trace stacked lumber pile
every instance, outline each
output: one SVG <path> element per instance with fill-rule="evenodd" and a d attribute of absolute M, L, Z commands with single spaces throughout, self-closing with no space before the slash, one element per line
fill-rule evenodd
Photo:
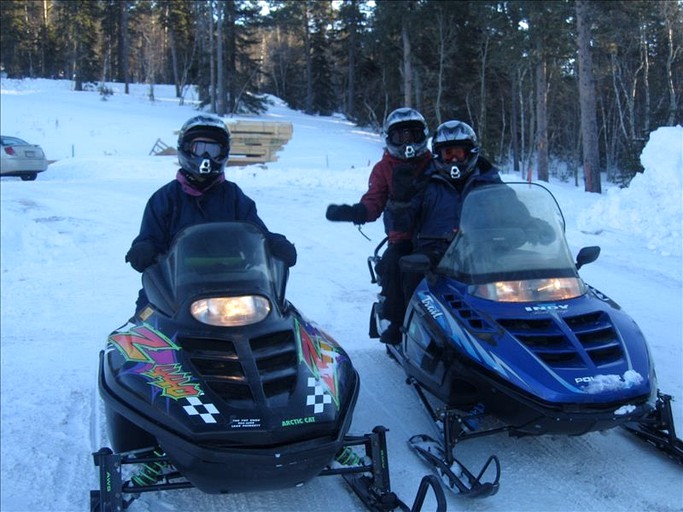
<path fill-rule="evenodd" d="M 288 122 L 237 121 L 232 123 L 226 123 L 231 134 L 231 147 L 229 165 L 245 165 L 253 163 L 260 163 L 273 162 L 277 160 L 277 153 L 288 143 L 292 136 L 293 130 L 292 124 Z"/>

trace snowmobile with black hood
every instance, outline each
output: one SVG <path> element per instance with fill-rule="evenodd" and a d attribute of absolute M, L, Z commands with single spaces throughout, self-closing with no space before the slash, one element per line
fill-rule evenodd
<path fill-rule="evenodd" d="M 263 231 L 247 222 L 208 223 L 187 228 L 177 235 L 169 251 L 143 273 L 142 280 L 149 304 L 109 336 L 99 362 L 99 391 L 104 402 L 110 446 L 93 453 L 100 479 L 100 488 L 91 492 L 91 511 L 123 511 L 140 493 L 195 487 L 206 493 L 236 493 L 287 488 L 301 485 L 320 475 L 342 475 L 370 510 L 420 510 L 427 492 L 435 493 L 439 510 L 446 510 L 441 487 L 432 475 L 424 477 L 411 509 L 391 492 L 384 427 L 378 426 L 371 433 L 355 436 L 349 433 L 361 379 L 346 352 L 331 336 L 307 319 L 284 296 L 289 271 L 282 261 L 271 256 Z"/>
<path fill-rule="evenodd" d="M 469 439 L 501 433 L 517 436 L 551 434 L 578 435 L 622 426 L 665 452 L 678 463 L 683 463 L 683 442 L 676 436 L 670 397 L 659 390 L 649 346 L 637 325 L 614 301 L 579 278 L 578 269 L 598 258 L 600 247 L 583 247 L 574 262 L 564 235 L 564 217 L 554 197 L 544 186 L 527 183 L 491 184 L 471 191 L 463 201 L 460 226 L 455 235 L 442 241 L 448 247 L 437 262 L 422 253 L 401 258 L 403 271 L 424 276 L 409 300 L 399 344 L 386 346 L 388 353 L 401 366 L 433 422 L 437 436 L 418 434 L 410 439 L 410 447 L 434 468 L 447 489 L 470 497 L 492 495 L 499 489 L 500 465 L 497 455 L 491 455 L 476 475 L 458 461 L 454 453 L 458 444 Z M 378 338 L 387 324 L 381 317 L 381 299 L 372 306 L 369 337 Z M 377 282 L 376 266 L 381 244 L 368 261 L 372 282 Z M 528 212 L 523 220 L 518 213 L 520 204 Z M 514 208 L 507 207 L 509 199 L 517 202 Z M 535 231 L 542 225 L 545 233 Z"/>

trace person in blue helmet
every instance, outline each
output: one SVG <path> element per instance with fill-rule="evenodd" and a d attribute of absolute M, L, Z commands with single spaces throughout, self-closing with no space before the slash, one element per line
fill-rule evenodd
<path fill-rule="evenodd" d="M 271 252 L 290 267 L 296 264 L 297 253 L 293 244 L 283 235 L 270 232 L 258 214 L 255 202 L 242 191 L 238 185 L 226 179 L 224 171 L 230 153 L 230 134 L 224 122 L 217 117 L 205 115 L 198 115 L 186 121 L 179 131 L 177 150 L 180 167 L 175 178 L 152 194 L 145 207 L 139 231 L 124 259 L 138 272 L 142 272 L 156 261 L 158 256 L 167 252 L 175 235 L 187 227 L 205 222 L 241 221 L 250 223 L 260 228 L 266 235 Z M 136 306 L 136 313 L 148 304 L 144 291 L 140 290 Z"/>

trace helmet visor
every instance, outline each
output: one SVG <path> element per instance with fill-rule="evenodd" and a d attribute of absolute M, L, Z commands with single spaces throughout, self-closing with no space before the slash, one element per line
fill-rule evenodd
<path fill-rule="evenodd" d="M 201 156 L 207 156 L 211 158 L 216 159 L 223 156 L 224 148 L 222 144 L 212 141 L 196 140 L 192 142 L 191 141 L 190 150 L 195 156 L 203 157 Z"/>
<path fill-rule="evenodd" d="M 389 140 L 393 145 L 398 146 L 405 144 L 418 144 L 423 142 L 426 138 L 423 128 L 412 126 L 404 126 L 391 129 L 389 133 Z"/>

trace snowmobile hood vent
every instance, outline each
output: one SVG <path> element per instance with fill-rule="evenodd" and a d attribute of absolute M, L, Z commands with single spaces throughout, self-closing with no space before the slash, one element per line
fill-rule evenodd
<path fill-rule="evenodd" d="M 297 378 L 297 357 L 296 346 L 292 332 L 286 331 L 250 339 L 245 347 L 238 351 L 235 342 L 222 339 L 218 340 L 198 338 L 184 338 L 179 340 L 189 357 L 198 377 L 215 393 L 225 401 L 244 407 L 257 400 L 261 395 L 268 399 L 281 395 L 289 395 L 295 387 Z M 248 380 L 247 375 L 253 375 L 249 368 L 255 368 L 259 379 Z"/>
<path fill-rule="evenodd" d="M 620 339 L 607 313 L 599 311 L 586 314 L 561 318 L 557 317 L 506 319 L 499 319 L 498 323 L 528 348 L 547 365 L 557 369 L 584 368 L 593 365 L 599 368 L 624 361 L 624 350 Z"/>
<path fill-rule="evenodd" d="M 470 330 L 475 331 L 482 331 L 491 332 L 495 331 L 494 327 L 481 316 L 477 311 L 472 308 L 456 294 L 446 293 L 443 298 L 460 320 L 466 323 Z"/>

